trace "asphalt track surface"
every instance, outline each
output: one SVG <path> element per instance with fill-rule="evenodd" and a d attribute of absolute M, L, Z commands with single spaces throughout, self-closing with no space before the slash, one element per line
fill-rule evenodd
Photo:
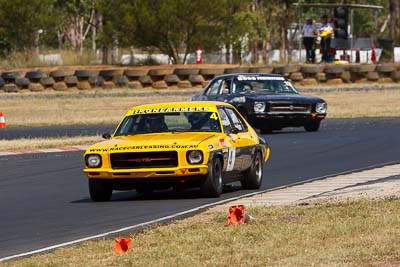
<path fill-rule="evenodd" d="M 248 190 L 239 190 L 239 186 L 235 185 L 227 189 L 220 199 L 201 198 L 197 189 L 177 194 L 171 190 L 158 192 L 146 197 L 134 192 L 114 192 L 111 202 L 95 203 L 90 200 L 87 187 L 87 181 L 82 171 L 82 152 L 63 152 L 6 156 L 0 157 L 0 259 L 9 256 L 102 233 L 153 220 L 217 201 L 253 192 Z M 319 132 L 309 133 L 299 128 L 289 129 L 265 136 L 271 147 L 271 158 L 264 168 L 264 181 L 262 190 L 275 188 L 315 178 L 388 163 L 400 161 L 400 118 L 376 118 L 372 119 L 349 119 L 345 120 L 329 119 L 324 121 Z"/>

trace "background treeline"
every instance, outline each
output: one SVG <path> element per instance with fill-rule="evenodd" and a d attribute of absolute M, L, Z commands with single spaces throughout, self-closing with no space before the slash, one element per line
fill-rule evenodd
<path fill-rule="evenodd" d="M 26 60 L 46 50 L 71 51 L 80 56 L 85 52 L 98 53 L 102 63 L 112 63 L 112 52 L 115 48 L 136 49 L 150 53 L 156 51 L 168 55 L 172 63 L 185 63 L 189 54 L 199 47 L 208 52 L 220 51 L 225 47 L 227 62 L 240 63 L 242 50 L 252 51 L 252 63 L 259 62 L 260 55 L 266 63 L 272 49 L 280 49 L 281 61 L 290 61 L 286 56 L 291 54 L 286 52 L 298 44 L 289 38 L 295 29 L 294 23 L 298 23 L 299 10 L 295 3 L 337 3 L 381 5 L 385 8 L 378 13 L 378 35 L 393 40 L 396 45 L 400 42 L 400 0 L 363 0 L 333 1 L 323 0 L 317 1 L 295 0 L 129 0 L 14 0 L 0 0 L 0 53 L 4 60 L 17 53 L 22 54 Z M 375 30 L 374 11 L 366 9 L 356 9 L 354 15 L 354 32 L 357 37 L 371 37 Z M 312 16 L 316 21 L 323 13 L 333 17 L 333 9 L 325 8 L 306 8 L 301 14 L 301 22 L 307 16 Z M 233 53 L 233 58 L 229 58 L 230 49 Z"/>

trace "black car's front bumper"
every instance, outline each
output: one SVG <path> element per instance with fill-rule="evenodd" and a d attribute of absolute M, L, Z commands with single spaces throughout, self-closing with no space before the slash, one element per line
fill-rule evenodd
<path fill-rule="evenodd" d="M 326 114 L 317 114 L 313 113 L 309 114 L 295 114 L 297 113 L 285 114 L 258 113 L 254 113 L 246 116 L 249 123 L 253 126 L 260 129 L 265 128 L 276 129 L 280 129 L 286 127 L 301 127 L 306 125 L 310 123 L 318 123 L 326 117 Z"/>

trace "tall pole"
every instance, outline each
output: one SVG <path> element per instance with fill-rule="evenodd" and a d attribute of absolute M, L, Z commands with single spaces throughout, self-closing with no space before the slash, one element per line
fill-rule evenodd
<path fill-rule="evenodd" d="M 375 29 L 373 39 L 373 40 L 375 44 L 377 40 L 377 36 L 378 22 L 378 11 L 376 8 L 374 11 L 374 21 L 375 19 L 374 23 Z"/>
<path fill-rule="evenodd" d="M 298 16 L 298 27 L 299 29 L 298 34 L 299 38 L 298 42 L 299 58 L 299 62 L 302 62 L 301 49 L 302 51 L 302 37 L 301 20 L 302 9 L 299 5 Z"/>
<path fill-rule="evenodd" d="M 354 19 L 353 21 L 354 15 L 354 11 L 355 10 L 351 9 L 350 14 L 350 23 L 351 27 L 350 28 L 350 52 L 351 50 L 350 57 L 350 62 L 352 62 L 353 47 L 354 43 L 353 45 L 354 39 Z"/>

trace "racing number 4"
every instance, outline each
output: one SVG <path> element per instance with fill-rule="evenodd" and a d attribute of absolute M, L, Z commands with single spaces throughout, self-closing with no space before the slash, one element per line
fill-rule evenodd
<path fill-rule="evenodd" d="M 218 120 L 217 114 L 216 113 L 212 113 L 210 116 L 210 119 Z"/>

